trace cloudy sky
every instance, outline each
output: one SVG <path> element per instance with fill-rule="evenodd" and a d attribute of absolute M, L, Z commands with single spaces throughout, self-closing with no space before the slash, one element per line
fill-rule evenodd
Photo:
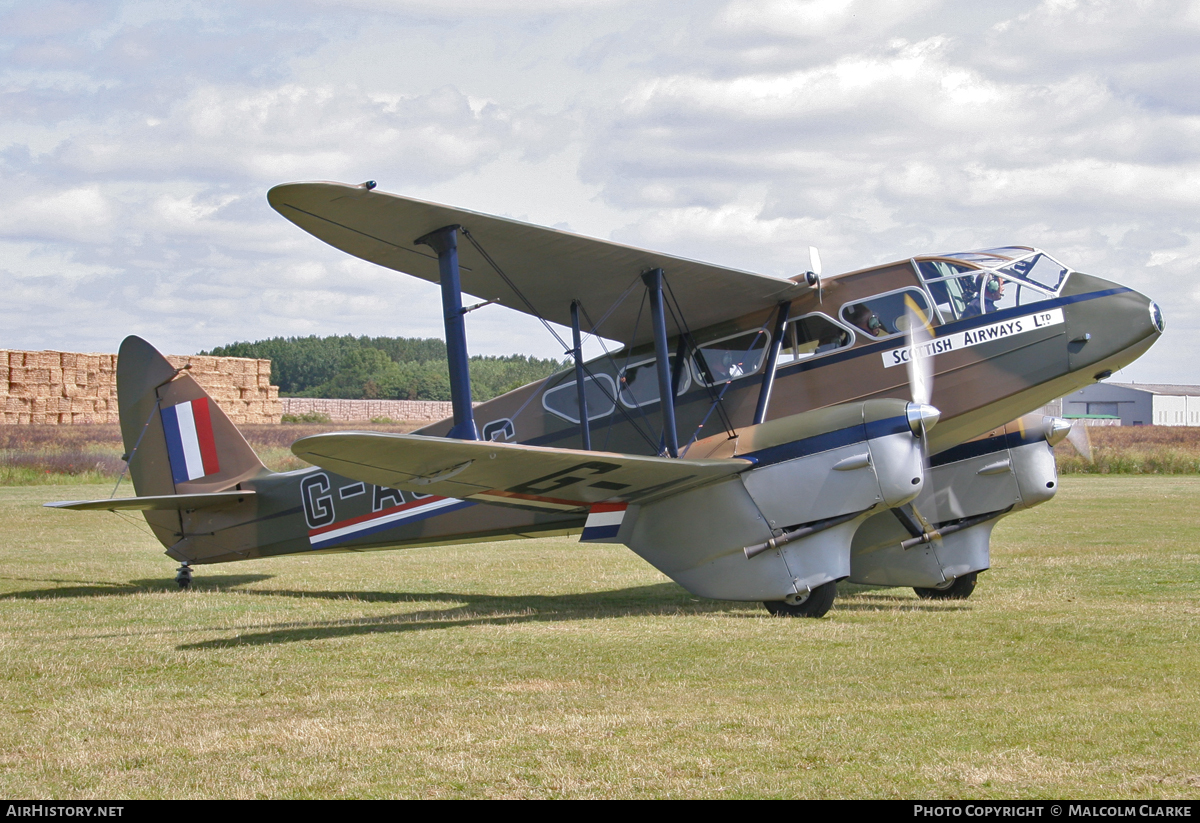
<path fill-rule="evenodd" d="M 792 275 L 807 268 L 807 246 L 819 246 L 827 274 L 923 253 L 1018 243 L 1043 247 L 1071 266 L 1136 287 L 1164 304 L 1169 333 L 1119 379 L 1199 383 L 1200 288 L 1194 278 L 1200 245 L 1200 3 L 1183 0 L 996 0 L 987 4 L 942 0 L 638 0 L 305 0 L 234 2 L 0 0 L 0 347 L 111 351 L 131 331 L 176 354 L 269 335 L 345 334 L 441 335 L 436 288 L 347 257 L 300 231 L 268 208 L 264 195 L 272 184 L 299 180 L 378 181 L 381 189 L 774 275 Z M 501 307 L 469 315 L 469 342 L 476 353 L 561 354 L 546 331 Z"/>

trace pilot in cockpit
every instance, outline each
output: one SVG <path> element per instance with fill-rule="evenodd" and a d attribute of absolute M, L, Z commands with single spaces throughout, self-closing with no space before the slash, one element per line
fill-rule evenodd
<path fill-rule="evenodd" d="M 997 311 L 997 304 L 1003 299 L 1005 291 L 1005 280 L 995 275 L 989 274 L 982 274 L 978 286 L 978 292 L 972 296 L 968 305 L 963 313 L 963 317 L 977 316 L 983 313 L 991 313 Z"/>

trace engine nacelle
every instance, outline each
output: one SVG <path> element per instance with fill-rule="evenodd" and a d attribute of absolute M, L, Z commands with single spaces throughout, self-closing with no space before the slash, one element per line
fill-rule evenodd
<path fill-rule="evenodd" d="M 934 456 L 925 487 L 913 504 L 929 529 L 950 526 L 994 514 L 975 525 L 906 549 L 900 544 L 912 536 L 893 511 L 881 511 L 868 518 L 857 531 L 852 544 L 850 581 L 857 583 L 886 586 L 939 587 L 969 573 L 982 571 L 990 567 L 990 537 L 995 524 L 1004 517 L 1048 501 L 1057 491 L 1058 479 L 1052 447 L 1047 438 L 1055 429 L 1040 416 L 1029 415 L 994 432 Z"/>
<path fill-rule="evenodd" d="M 922 444 L 909 423 L 905 401 L 875 399 L 815 411 L 745 429 L 719 453 L 711 442 L 701 440 L 688 455 L 737 456 L 757 464 L 741 475 L 628 510 L 619 539 L 657 568 L 695 594 L 716 599 L 776 601 L 803 594 L 851 575 L 850 543 L 857 528 L 872 510 L 887 509 L 913 500 L 924 486 Z M 747 546 L 781 541 L 760 552 L 746 552 Z M 786 541 L 786 535 L 798 532 L 805 536 Z"/>

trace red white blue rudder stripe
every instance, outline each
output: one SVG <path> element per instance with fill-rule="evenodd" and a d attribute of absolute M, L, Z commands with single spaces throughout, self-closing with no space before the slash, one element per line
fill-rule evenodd
<path fill-rule="evenodd" d="M 205 397 L 164 408 L 161 414 L 173 479 L 178 484 L 220 472 L 208 398 Z"/>

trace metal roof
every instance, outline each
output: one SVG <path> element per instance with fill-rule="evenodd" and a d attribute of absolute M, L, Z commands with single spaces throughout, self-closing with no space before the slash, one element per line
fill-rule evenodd
<path fill-rule="evenodd" d="M 1176 384 L 1123 383 L 1110 382 L 1101 384 L 1141 391 L 1157 395 L 1184 396 L 1200 396 L 1200 385 Z"/>

